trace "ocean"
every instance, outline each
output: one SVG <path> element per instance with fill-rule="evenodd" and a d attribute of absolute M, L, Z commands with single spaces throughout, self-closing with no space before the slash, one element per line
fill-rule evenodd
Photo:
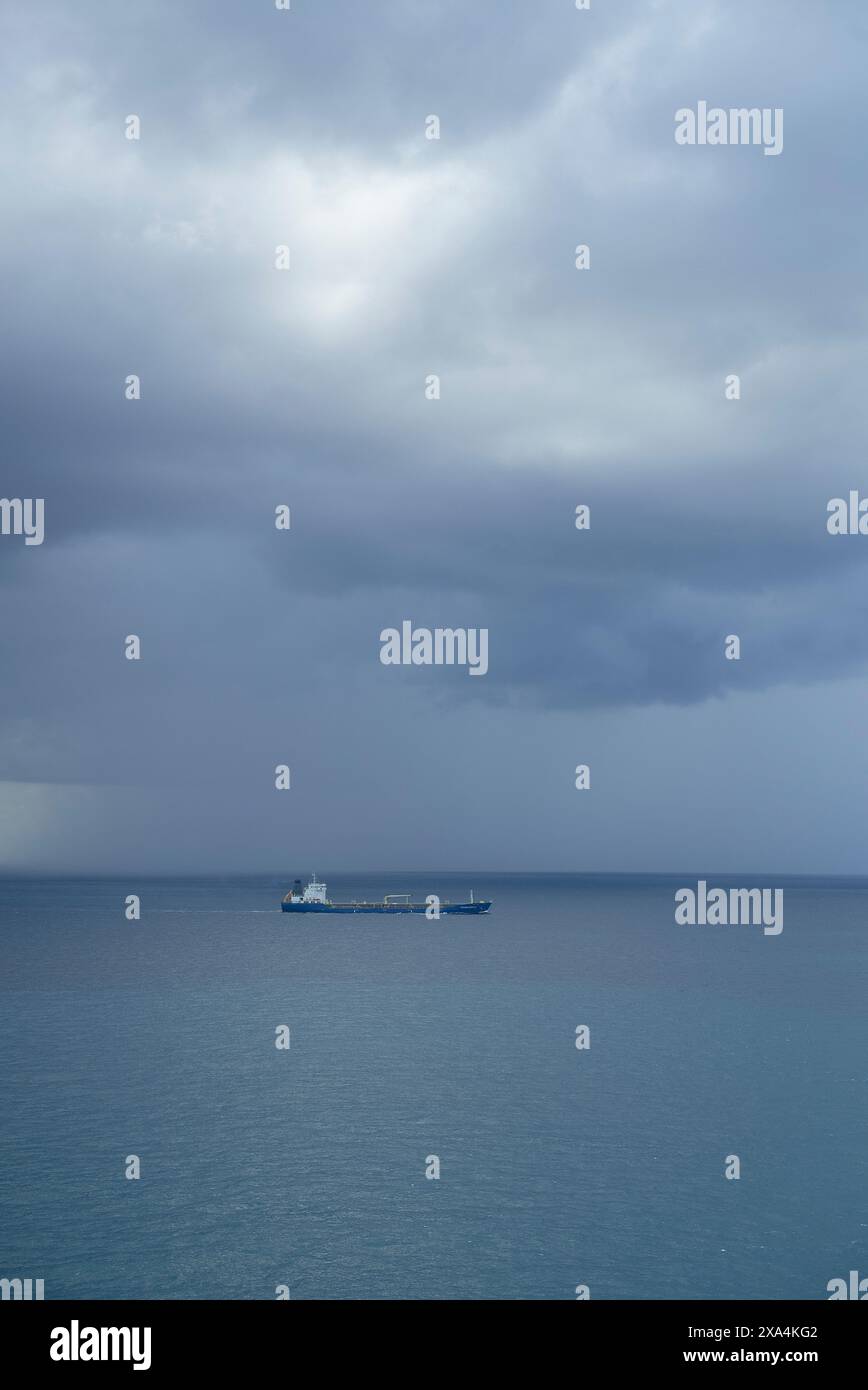
<path fill-rule="evenodd" d="M 319 865 L 332 897 L 382 897 L 386 892 L 492 897 L 493 911 L 483 917 L 292 917 L 279 912 L 280 899 L 295 876 L 150 879 L 0 879 L 2 982 L 0 1276 L 44 1278 L 46 1298 L 273 1299 L 286 1290 L 292 1299 L 575 1299 L 582 1285 L 593 1299 L 825 1299 L 828 1280 L 868 1269 L 867 884 L 860 880 L 742 879 L 742 886 L 784 886 L 784 929 L 774 937 L 755 926 L 676 926 L 673 897 L 678 887 L 732 882 L 708 872 L 662 878 L 474 873 L 330 875 Z M 125 898 L 141 895 L 141 920 L 125 918 Z M 289 1028 L 289 1048 L 274 1046 L 282 1026 Z M 132 1155 L 139 1160 L 139 1178 L 125 1177 Z"/>

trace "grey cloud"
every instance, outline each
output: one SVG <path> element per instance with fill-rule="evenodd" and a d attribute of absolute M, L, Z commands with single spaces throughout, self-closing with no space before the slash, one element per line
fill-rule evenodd
<path fill-rule="evenodd" d="M 281 750 L 337 764 L 313 799 L 323 814 L 348 783 L 348 807 L 360 807 L 373 780 L 401 795 L 384 730 L 393 730 L 403 763 L 447 726 L 470 780 L 484 718 L 510 729 L 507 742 L 550 717 L 553 758 L 563 718 L 640 720 L 667 708 L 673 749 L 685 710 L 728 698 L 789 699 L 788 691 L 832 686 L 862 673 L 867 653 L 861 540 L 826 536 L 825 501 L 865 482 L 864 188 L 855 173 L 863 146 L 865 25 L 860 6 L 665 3 L 600 5 L 580 16 L 571 5 L 298 3 L 289 17 L 230 4 L 44 6 L 5 19 L 6 101 L 15 134 L 5 147 L 17 180 L 0 243 L 11 326 L 3 342 L 4 494 L 47 498 L 47 541 L 38 553 L 0 544 L 8 666 L 0 710 L 0 776 L 19 783 L 209 789 L 246 809 L 253 839 L 266 833 L 260 789 Z M 483 681 L 446 671 L 387 672 L 377 661 L 379 630 L 401 622 L 490 627 L 491 671 Z M 751 149 L 678 149 L 672 138 L 674 109 L 697 100 L 785 107 L 785 153 L 774 161 Z M 119 655 L 123 634 L 142 631 L 148 657 L 137 669 Z M 139 147 L 122 140 L 122 118 L 135 110 L 146 123 Z M 271 269 L 275 243 L 293 245 L 288 277 Z M 273 532 L 273 507 L 292 505 L 292 533 Z M 421 139 L 429 110 L 444 119 L 440 144 Z M 122 400 L 126 373 L 142 375 L 143 401 Z M 742 374 L 743 400 L 723 400 L 723 376 Z M 591 243 L 592 272 L 573 269 L 573 246 Z M 727 633 L 742 635 L 743 661 L 722 660 Z M 592 531 L 574 531 L 576 503 L 592 505 Z M 442 400 L 423 399 L 428 373 L 442 375 Z M 432 797 L 447 805 L 447 785 L 428 767 Z"/>

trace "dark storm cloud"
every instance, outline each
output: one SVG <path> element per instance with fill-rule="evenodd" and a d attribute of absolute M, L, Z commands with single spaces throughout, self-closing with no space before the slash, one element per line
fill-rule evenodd
<path fill-rule="evenodd" d="M 330 747 L 352 781 L 349 724 L 371 741 L 369 768 L 381 765 L 380 723 L 407 747 L 456 715 L 455 752 L 474 756 L 479 705 L 521 721 L 524 713 L 695 706 L 721 695 L 820 683 L 861 672 L 868 654 L 862 541 L 826 535 L 826 499 L 868 483 L 865 466 L 864 187 L 852 174 L 865 139 L 862 8 L 733 3 L 572 4 L 295 3 L 289 15 L 241 4 L 42 5 L 4 19 L 6 158 L 16 189 L 4 208 L 0 262 L 9 287 L 3 351 L 4 495 L 46 497 L 48 538 L 42 550 L 0 545 L 8 666 L 0 710 L 0 777 L 37 782 L 221 787 L 246 806 L 284 746 Z M 409 618 L 422 625 L 489 627 L 491 672 L 388 671 L 378 663 L 379 631 Z M 785 108 L 785 153 L 675 146 L 673 112 L 698 100 Z M 143 633 L 148 659 L 135 669 L 118 656 L 126 632 Z M 293 507 L 292 532 L 275 533 L 272 512 L 281 501 Z M 726 634 L 742 636 L 742 662 L 723 661 Z M 742 375 L 742 401 L 723 400 L 727 373 Z M 575 271 L 573 247 L 591 244 L 592 271 Z M 123 119 L 141 114 L 142 141 L 123 139 Z M 272 269 L 275 245 L 293 250 L 288 274 Z M 123 380 L 141 375 L 142 401 L 124 401 Z M 427 114 L 441 116 L 442 140 L 423 140 Z M 591 505 L 591 531 L 573 527 L 576 504 Z M 428 374 L 441 375 L 442 399 L 424 400 Z"/>
<path fill-rule="evenodd" d="M 555 84 L 648 8 L 638 0 L 621 0 L 616 14 L 604 7 L 582 26 L 571 3 L 549 0 L 530 6 L 487 0 L 378 0 L 366 5 L 353 0 L 294 0 L 290 13 L 276 15 L 271 0 L 250 5 L 241 0 L 145 0 L 126 6 L 95 0 L 86 7 L 49 0 L 32 13 L 8 14 L 6 32 L 24 62 L 65 61 L 82 91 L 99 81 L 99 117 L 110 119 L 117 109 L 141 111 L 149 121 L 161 156 L 177 154 L 179 136 L 197 157 L 213 158 L 217 139 L 224 151 L 269 140 L 356 149 L 388 147 L 416 132 L 416 116 L 443 109 L 453 139 L 474 140 L 491 130 L 501 134 L 547 98 Z"/>

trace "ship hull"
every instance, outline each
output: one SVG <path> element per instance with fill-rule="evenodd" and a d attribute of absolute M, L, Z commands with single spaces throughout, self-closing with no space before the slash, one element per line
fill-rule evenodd
<path fill-rule="evenodd" d="M 282 911 L 287 913 L 304 914 L 385 915 L 425 914 L 428 909 L 426 904 L 376 904 L 356 903 L 334 904 L 281 902 Z M 483 901 L 463 904 L 441 904 L 439 910 L 440 915 L 478 915 L 489 912 L 492 903 Z"/>

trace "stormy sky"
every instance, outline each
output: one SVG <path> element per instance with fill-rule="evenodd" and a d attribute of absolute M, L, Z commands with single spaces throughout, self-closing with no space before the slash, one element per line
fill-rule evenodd
<path fill-rule="evenodd" d="M 865 240 L 868 12 L 861 0 L 593 0 L 588 12 L 568 0 L 294 0 L 288 13 L 266 0 L 49 0 L 5 9 L 0 27 L 3 497 L 45 498 L 45 544 L 0 536 L 4 675 L 0 708 L 0 870 L 57 872 L 322 871 L 387 867 L 660 871 L 867 872 L 868 537 L 827 534 L 827 501 L 868 486 Z M 489 672 L 381 665 L 379 633 L 408 619 L 419 625 L 489 629 Z M 783 109 L 784 149 L 676 145 L 674 113 L 698 104 Z M 291 766 L 291 790 L 274 790 L 275 765 Z M 591 766 L 591 791 L 575 791 L 576 764 Z M 126 635 L 141 637 L 141 661 L 124 659 Z M 576 505 L 591 506 L 591 529 L 575 530 Z M 741 637 L 741 660 L 724 659 L 727 635 Z M 575 269 L 577 244 L 591 246 L 591 269 Z M 128 375 L 141 377 L 141 400 L 124 399 Z M 291 506 L 291 530 L 273 526 L 280 503 Z M 276 246 L 290 247 L 290 270 L 275 269 Z M 742 398 L 726 400 L 724 382 L 737 373 Z M 141 139 L 125 138 L 128 115 L 140 117 Z M 429 375 L 440 376 L 440 400 L 425 398 Z M 428 116 L 440 118 L 440 140 L 425 139 Z"/>

